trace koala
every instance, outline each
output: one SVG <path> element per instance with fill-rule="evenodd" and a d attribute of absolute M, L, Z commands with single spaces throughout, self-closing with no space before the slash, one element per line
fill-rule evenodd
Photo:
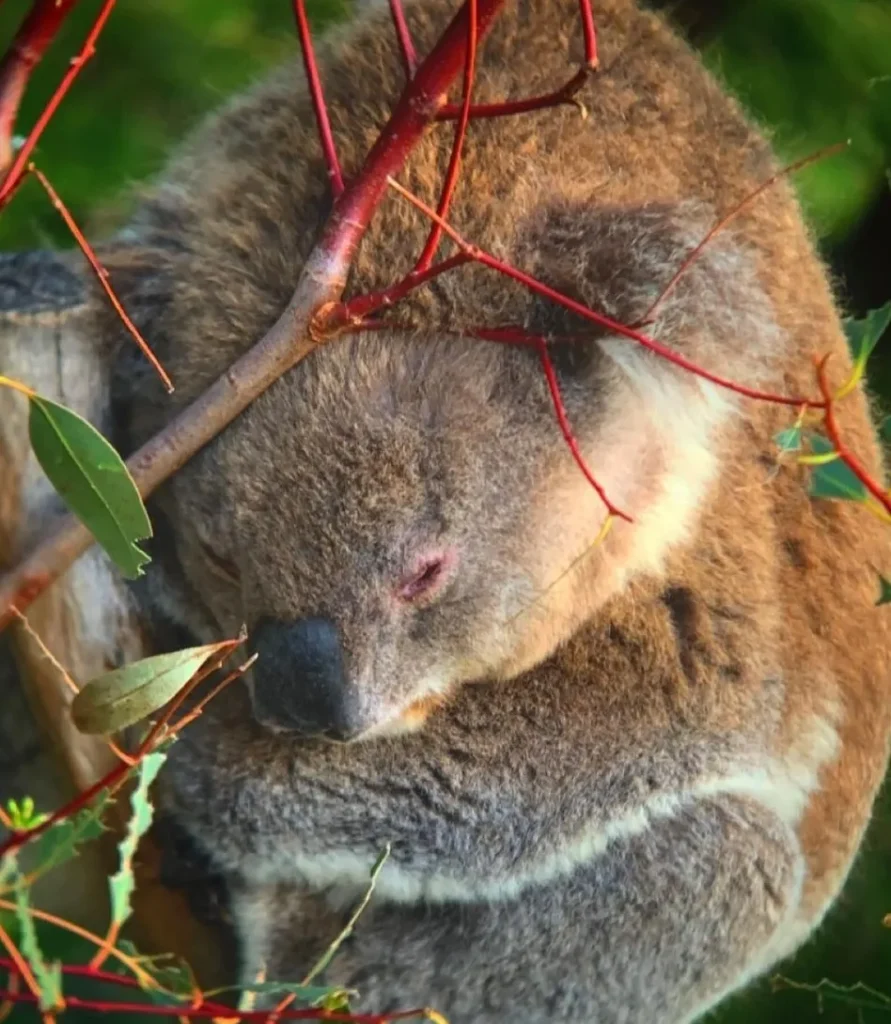
<path fill-rule="evenodd" d="M 154 628 L 155 645 L 217 640 L 246 625 L 257 660 L 243 681 L 220 694 L 171 748 L 157 795 L 163 814 L 227 888 L 242 981 L 303 978 L 348 920 L 382 851 L 389 850 L 367 908 L 325 972 L 325 981 L 357 992 L 353 1007 L 381 1012 L 430 1004 L 456 1024 L 692 1021 L 796 949 L 815 929 L 845 883 L 885 768 L 891 719 L 888 617 L 876 610 L 870 566 L 889 552 L 888 528 L 853 505 L 811 499 L 802 468 L 778 463 L 775 435 L 795 418 L 795 407 L 745 400 L 473 263 L 433 280 L 387 314 L 383 326 L 332 338 L 273 384 L 151 500 L 153 562 L 132 597 Z M 655 301 L 715 221 L 777 170 L 768 142 L 668 25 L 628 0 L 601 0 L 596 9 L 602 67 L 570 106 L 471 122 L 450 221 L 468 239 L 614 320 L 637 325 L 680 355 L 749 389 L 813 396 L 815 355 L 831 354 L 832 380 L 841 382 L 851 364 L 828 280 L 789 185 L 779 181 L 710 242 L 660 302 Z M 115 441 L 131 452 L 231 365 L 280 316 L 332 204 L 309 97 L 295 60 L 228 104 L 188 140 L 101 255 L 124 304 L 174 378 L 176 394 L 167 396 L 96 291 L 89 294 L 91 330 L 109 359 Z M 405 83 L 386 7 L 370 3 L 319 47 L 320 72 L 345 175 L 355 174 Z M 582 55 L 574 0 L 513 0 L 481 45 L 474 102 L 548 91 Z M 387 195 L 351 266 L 347 296 L 382 289 L 411 269 L 430 226 L 401 196 Z M 630 516 L 602 536 L 606 509 L 565 445 L 535 350 L 478 340 L 479 328 L 512 325 L 547 338 L 569 424 L 611 502 Z M 434 206 L 452 145 L 448 127 L 428 131 L 399 179 Z M 867 400 L 859 389 L 839 410 L 847 442 L 876 477 L 884 472 Z M 419 54 L 428 52 L 459 5 L 453 0 L 408 0 L 404 8 Z"/>

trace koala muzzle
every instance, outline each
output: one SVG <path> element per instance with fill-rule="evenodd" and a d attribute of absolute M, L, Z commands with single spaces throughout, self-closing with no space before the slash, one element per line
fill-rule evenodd
<path fill-rule="evenodd" d="M 253 670 L 250 688 L 254 714 L 259 723 L 277 731 L 287 731 L 307 735 L 323 735 L 331 739 L 347 741 L 362 732 L 357 696 L 349 686 L 340 634 L 336 624 L 327 618 L 309 617 L 290 622 L 283 622 L 265 618 L 260 620 L 251 637 L 251 646 L 259 656 Z"/>

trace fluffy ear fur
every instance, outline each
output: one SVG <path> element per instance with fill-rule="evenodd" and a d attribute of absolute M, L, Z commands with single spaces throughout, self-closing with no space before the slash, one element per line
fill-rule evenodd
<path fill-rule="evenodd" d="M 758 275 L 756 256 L 731 231 L 715 237 L 690 264 L 662 301 L 657 300 L 713 224 L 712 212 L 701 203 L 654 203 L 635 208 L 557 203 L 538 209 L 520 233 L 513 260 L 547 284 L 617 323 L 632 326 L 705 369 L 751 387 L 769 388 L 776 380 L 787 348 Z M 687 534 L 706 489 L 718 470 L 719 434 L 733 427 L 737 396 L 650 352 L 638 343 L 599 326 L 543 298 L 527 308 L 525 328 L 548 337 L 569 418 L 590 465 L 614 503 L 637 519 L 633 545 L 622 555 L 623 577 L 636 567 L 657 570 L 666 550 Z"/>

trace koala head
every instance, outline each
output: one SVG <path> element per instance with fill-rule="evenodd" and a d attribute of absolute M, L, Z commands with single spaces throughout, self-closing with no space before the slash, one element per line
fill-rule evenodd
<path fill-rule="evenodd" d="M 340 337 L 318 348 L 277 381 L 163 488 L 153 506 L 156 540 L 146 586 L 149 601 L 204 641 L 235 634 L 245 624 L 258 659 L 245 679 L 257 720 L 272 729 L 344 739 L 371 737 L 416 726 L 459 685 L 516 675 L 547 656 L 639 571 L 659 571 L 666 552 L 687 535 L 717 467 L 714 432 L 730 407 L 714 390 L 646 352 L 586 327 L 588 338 L 552 346 L 563 402 L 580 449 L 613 503 L 634 518 L 633 526 L 621 522 L 598 544 L 606 510 L 565 445 L 536 350 L 486 342 L 438 330 L 373 331 Z M 572 210 L 550 218 L 536 257 L 549 263 L 541 274 L 569 292 L 585 277 L 602 290 L 588 301 L 628 323 L 646 308 L 657 282 L 690 246 L 670 211 L 603 211 L 584 219 Z M 676 291 L 651 330 L 697 359 L 709 343 L 723 346 L 723 365 L 742 378 L 777 339 L 746 260 L 726 246 L 701 263 Z M 170 335 L 167 357 L 185 401 L 232 363 L 234 300 L 212 306 L 199 280 L 180 285 L 173 325 L 159 321 L 155 336 Z M 147 436 L 162 423 L 150 385 L 129 380 L 129 414 L 136 435 Z M 563 337 L 581 326 L 535 305 L 523 314 L 533 329 Z M 255 323 L 237 325 L 238 347 L 259 334 L 283 303 L 284 292 Z M 754 341 L 746 346 L 727 346 L 741 332 Z"/>

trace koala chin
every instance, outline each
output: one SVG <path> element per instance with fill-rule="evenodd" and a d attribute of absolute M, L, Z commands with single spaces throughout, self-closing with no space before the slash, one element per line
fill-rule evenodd
<path fill-rule="evenodd" d="M 795 409 L 741 399 L 475 265 L 461 266 L 391 310 L 388 328 L 336 338 L 283 375 L 153 499 L 153 565 L 135 597 L 155 623 L 203 640 L 233 634 L 245 622 L 257 659 L 246 685 L 227 688 L 172 748 L 160 782 L 160 806 L 226 880 L 242 955 L 241 978 L 300 979 L 336 935 L 383 848 L 391 850 L 369 905 L 325 976 L 358 992 L 358 1010 L 434 1005 L 455 1024 L 691 1021 L 797 948 L 816 928 L 847 878 L 885 768 L 891 715 L 891 619 L 873 610 L 872 563 L 891 562 L 887 528 L 851 504 L 810 499 L 803 468 L 778 464 L 773 436 L 790 424 Z M 472 123 L 450 220 L 464 236 L 616 321 L 638 324 L 713 223 L 777 170 L 768 144 L 669 26 L 627 0 L 596 3 L 602 69 L 572 106 Z M 95 335 L 112 355 L 116 440 L 128 452 L 147 439 L 260 338 L 285 307 L 331 204 L 307 88 L 293 62 L 229 103 L 185 143 L 101 256 L 126 307 L 178 384 L 168 398 L 96 290 L 90 312 Z M 833 382 L 851 369 L 838 311 L 791 189 L 779 180 L 706 245 L 658 306 L 646 330 L 681 356 L 745 386 L 804 396 L 814 392 L 813 355 L 832 353 Z M 353 173 L 405 84 L 386 4 L 371 3 L 320 48 L 320 65 L 341 164 Z M 482 47 L 475 103 L 548 91 L 580 57 L 577 0 L 509 2 Z M 411 269 L 429 225 L 398 197 L 388 195 L 361 244 L 347 294 L 380 290 Z M 476 340 L 477 328 L 511 324 L 547 336 L 573 435 L 613 503 L 631 516 L 599 541 L 605 510 L 566 448 L 535 352 Z M 435 206 L 453 136 L 434 125 L 409 158 L 401 180 Z M 844 401 L 845 440 L 877 478 L 884 472 L 866 399 L 859 391 Z M 406 0 L 405 12 L 419 53 L 427 53 L 458 6 L 453 0 Z"/>

